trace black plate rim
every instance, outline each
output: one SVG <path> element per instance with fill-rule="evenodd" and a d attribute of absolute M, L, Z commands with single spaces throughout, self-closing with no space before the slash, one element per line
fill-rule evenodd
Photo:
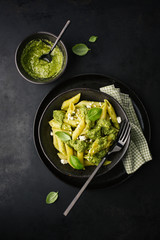
<path fill-rule="evenodd" d="M 143 110 L 143 114 L 144 114 L 147 127 L 147 137 L 146 139 L 149 145 L 151 138 L 151 130 L 149 118 L 148 114 L 142 102 L 134 91 L 125 83 L 121 80 L 110 75 L 103 74 L 99 73 L 85 73 L 83 74 L 78 74 L 70 77 L 66 79 L 59 79 L 60 81 L 56 83 L 53 87 L 45 96 L 41 101 L 37 108 L 34 119 L 33 126 L 33 139 L 36 150 L 39 157 L 45 164 L 49 169 L 51 171 L 54 173 L 53 169 L 49 168 L 52 167 L 46 163 L 45 162 L 37 148 L 38 147 L 36 141 L 35 136 L 36 126 L 36 122 L 40 109 L 45 102 L 47 98 L 57 87 L 59 87 L 69 80 L 72 80 L 76 78 L 83 77 L 81 78 L 88 77 L 97 77 L 103 78 L 107 80 L 108 79 L 112 81 L 112 84 L 120 84 L 126 90 L 125 92 L 132 95 L 131 98 L 131 99 L 135 101 L 138 106 Z M 117 179 L 112 180 L 109 183 L 96 186 L 94 186 L 94 184 L 89 186 L 89 188 L 110 188 L 121 184 L 127 180 L 132 176 L 135 174 L 127 174 L 124 169 L 122 169 L 123 171 L 121 176 Z M 70 185 L 75 186 L 75 187 L 80 186 L 79 183 L 75 183 L 75 184 L 62 178 L 62 176 L 56 176 L 61 179 L 60 180 L 64 181 Z"/>
<path fill-rule="evenodd" d="M 56 165 L 50 159 L 47 155 L 43 147 L 43 145 L 41 141 L 40 132 L 41 123 L 43 118 L 46 111 L 55 100 L 65 94 L 69 92 L 76 91 L 82 92 L 84 90 L 89 90 L 95 92 L 100 93 L 107 97 L 109 97 L 114 100 L 121 109 L 122 110 L 124 115 L 126 119 L 128 119 L 124 109 L 123 108 L 119 102 L 114 98 L 108 94 L 102 92 L 96 89 L 86 88 L 73 88 L 75 89 L 70 89 L 66 91 L 62 92 L 54 97 L 47 105 L 43 111 L 40 118 L 38 126 L 38 139 L 41 149 L 43 152 L 43 153 L 48 160 L 56 170 L 61 172 L 62 173 Z M 122 153 L 121 157 L 115 162 L 110 166 L 109 165 L 109 169 L 106 168 L 106 171 L 103 173 L 97 173 L 97 176 L 100 176 L 107 173 L 109 171 L 117 164 L 121 161 L 125 154 L 128 149 L 130 142 L 130 135 L 129 137 L 125 145 L 126 145 L 126 147 L 124 151 Z M 90 176 L 85 175 L 85 174 L 81 176 L 79 175 L 70 175 L 70 173 L 68 172 L 63 172 L 63 174 L 64 174 L 71 177 L 78 178 L 86 178 Z"/>

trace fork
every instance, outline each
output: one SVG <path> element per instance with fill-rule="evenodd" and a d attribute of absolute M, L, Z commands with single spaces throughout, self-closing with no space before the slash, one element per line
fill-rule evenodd
<path fill-rule="evenodd" d="M 127 141 L 130 134 L 131 127 L 129 122 L 128 120 L 124 120 L 121 125 L 120 131 L 118 135 L 117 141 L 113 146 L 111 150 L 103 157 L 101 161 L 90 176 L 84 184 L 80 190 L 74 198 L 67 208 L 62 215 L 67 216 L 70 211 L 82 194 L 89 184 L 100 168 L 103 165 L 107 158 L 111 153 L 120 151 L 124 146 Z"/>

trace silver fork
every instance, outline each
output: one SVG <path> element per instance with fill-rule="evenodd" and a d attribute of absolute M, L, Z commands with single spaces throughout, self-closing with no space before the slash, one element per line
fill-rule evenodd
<path fill-rule="evenodd" d="M 70 211 L 82 194 L 86 188 L 98 171 L 102 165 L 103 165 L 107 158 L 111 153 L 120 151 L 123 147 L 127 141 L 130 134 L 131 127 L 129 121 L 125 120 L 122 123 L 120 131 L 118 136 L 118 140 L 117 141 L 109 152 L 103 157 L 101 161 L 90 176 L 84 184 L 80 190 L 74 198 L 67 208 L 64 212 L 64 216 L 67 216 Z"/>

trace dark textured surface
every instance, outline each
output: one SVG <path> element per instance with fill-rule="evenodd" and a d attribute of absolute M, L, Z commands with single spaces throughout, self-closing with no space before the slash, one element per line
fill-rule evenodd
<path fill-rule="evenodd" d="M 0 88 L 1 110 L 0 133 L 1 140 L 0 151 L 0 238 L 5 240 L 12 239 L 33 239 L 44 240 L 53 239 L 58 240 L 65 239 L 69 240 L 94 239 L 122 240 L 135 239 L 158 240 L 160 233 L 159 223 L 160 219 L 160 199 L 159 176 L 160 159 L 159 154 L 159 137 L 160 133 L 159 124 L 160 115 L 159 111 L 160 107 L 160 74 L 159 67 L 160 63 L 159 52 L 160 33 L 159 29 L 160 21 L 160 6 L 159 1 L 123 1 L 60 0 L 0 0 L 0 25 L 1 29 L 0 46 Z M 78 190 L 56 178 L 39 158 L 33 143 L 33 123 L 36 110 L 44 96 L 54 87 L 55 83 L 42 86 L 34 85 L 26 81 L 18 74 L 14 62 L 14 53 L 19 42 L 28 35 L 37 31 L 47 31 L 57 34 L 69 18 L 73 21 L 63 37 L 64 42 L 68 50 L 69 58 L 68 66 L 65 73 L 60 81 L 78 74 L 92 72 L 101 73 L 119 78 L 133 89 L 143 102 L 149 115 L 152 129 L 151 150 L 153 157 L 153 161 L 145 165 L 131 178 L 123 184 L 111 189 L 87 190 L 66 219 L 62 214 Z M 74 44 L 85 41 L 92 50 L 84 57 L 77 57 L 72 53 L 71 48 Z M 45 198 L 49 191 L 59 191 L 59 200 L 53 205 L 49 206 L 45 204 Z M 88 39 L 92 34 L 99 37 L 96 43 L 88 43 Z"/>

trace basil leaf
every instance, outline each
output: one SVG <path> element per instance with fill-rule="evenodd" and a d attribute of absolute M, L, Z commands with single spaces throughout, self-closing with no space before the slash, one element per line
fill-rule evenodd
<path fill-rule="evenodd" d="M 51 204 L 55 202 L 57 200 L 58 196 L 58 192 L 51 192 L 47 195 L 46 200 L 46 202 L 47 204 Z"/>
<path fill-rule="evenodd" d="M 94 121 L 95 121 L 100 118 L 102 111 L 102 109 L 100 108 L 91 108 L 88 112 L 88 116 L 89 120 Z"/>
<path fill-rule="evenodd" d="M 79 56 L 83 56 L 87 54 L 87 52 L 91 49 L 88 48 L 86 44 L 80 43 L 75 45 L 72 47 L 72 49 L 73 53 Z"/>
<path fill-rule="evenodd" d="M 95 42 L 96 41 L 98 37 L 96 36 L 92 36 L 89 38 L 89 42 Z"/>
<path fill-rule="evenodd" d="M 71 139 L 70 135 L 65 132 L 61 131 L 58 131 L 54 133 L 61 139 L 61 140 L 65 142 L 69 140 L 71 140 Z"/>
<path fill-rule="evenodd" d="M 84 167 L 84 166 L 80 161 L 78 157 L 72 155 L 71 157 L 70 155 L 70 162 L 73 167 L 73 168 L 78 169 L 83 169 Z"/>

